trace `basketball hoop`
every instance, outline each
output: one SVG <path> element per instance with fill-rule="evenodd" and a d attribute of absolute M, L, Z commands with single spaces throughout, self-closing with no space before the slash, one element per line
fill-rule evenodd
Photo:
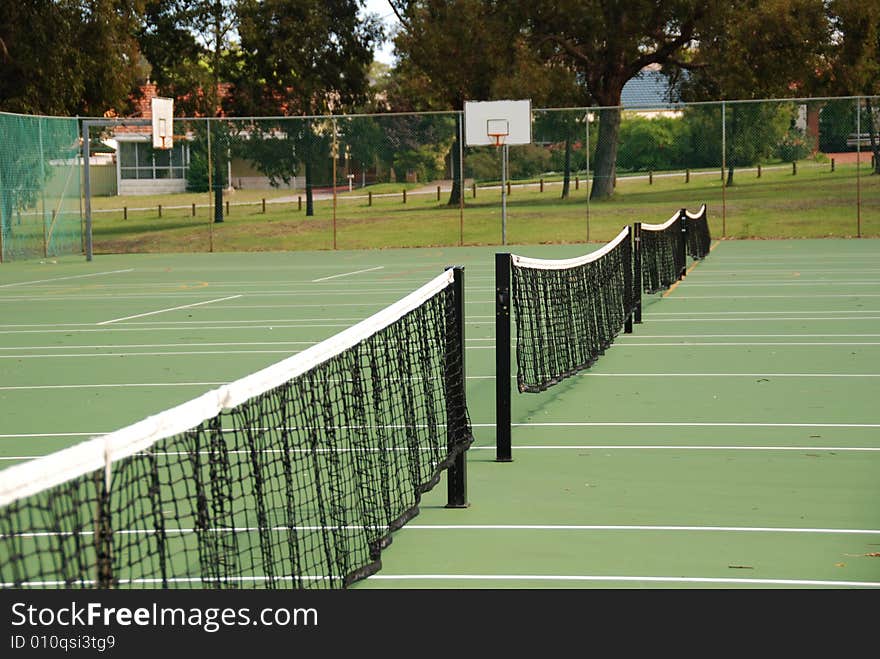
<path fill-rule="evenodd" d="M 494 141 L 494 146 L 498 147 L 503 146 L 505 139 L 509 134 L 509 121 L 506 119 L 488 119 L 486 122 L 486 133 L 490 140 Z"/>
<path fill-rule="evenodd" d="M 500 147 L 504 145 L 505 139 L 507 137 L 507 133 L 488 133 L 489 138 L 494 141 L 494 147 Z"/>

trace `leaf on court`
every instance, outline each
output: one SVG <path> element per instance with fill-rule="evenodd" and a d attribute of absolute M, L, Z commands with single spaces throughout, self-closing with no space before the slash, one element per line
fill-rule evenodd
<path fill-rule="evenodd" d="M 728 568 L 733 569 L 754 569 L 753 566 L 743 565 L 728 565 Z"/>
<path fill-rule="evenodd" d="M 880 557 L 880 552 L 872 552 L 864 554 L 867 557 Z"/>
<path fill-rule="evenodd" d="M 835 566 L 841 568 L 846 567 L 846 564 L 842 562 L 838 563 L 836 563 Z"/>
<path fill-rule="evenodd" d="M 757 380 L 755 381 L 757 382 L 769 382 L 769 379 L 765 378 L 761 378 Z"/>

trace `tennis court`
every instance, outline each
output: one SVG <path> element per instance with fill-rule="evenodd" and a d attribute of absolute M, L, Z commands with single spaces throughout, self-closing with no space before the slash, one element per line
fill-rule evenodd
<path fill-rule="evenodd" d="M 451 265 L 465 266 L 466 369 L 468 404 L 476 442 L 468 453 L 468 509 L 445 509 L 445 487 L 437 487 L 423 498 L 420 515 L 395 534 L 377 574 L 355 584 L 356 588 L 823 587 L 880 587 L 880 445 L 876 407 L 880 361 L 880 272 L 877 240 L 722 241 L 670 292 L 644 298 L 643 322 L 616 342 L 592 368 L 540 394 L 513 395 L 513 463 L 494 460 L 494 247 L 347 252 L 101 256 L 89 264 L 80 259 L 4 264 L 0 295 L 4 319 L 0 328 L 1 463 L 6 467 L 140 420 L 265 367 L 341 331 L 405 295 Z M 584 245 L 512 247 L 528 256 L 564 258 L 585 252 Z"/>

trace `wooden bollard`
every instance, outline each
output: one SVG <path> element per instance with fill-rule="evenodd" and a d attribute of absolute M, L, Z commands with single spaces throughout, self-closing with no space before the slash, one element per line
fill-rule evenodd
<path fill-rule="evenodd" d="M 796 175 L 797 173 L 797 165 L 796 161 L 793 161 L 792 164 L 792 175 Z"/>
<path fill-rule="evenodd" d="M 831 172 L 834 172 L 835 170 L 835 159 L 833 158 L 831 158 Z"/>
<path fill-rule="evenodd" d="M 575 190 L 578 190 L 579 188 L 579 178 L 577 175 L 575 178 Z"/>
<path fill-rule="evenodd" d="M 685 183 L 689 183 L 690 181 L 690 172 L 689 167 L 687 170 L 686 168 L 685 179 Z"/>
<path fill-rule="evenodd" d="M 265 214 L 266 212 L 266 201 L 264 197 L 261 201 L 262 209 L 262 213 Z"/>
<path fill-rule="evenodd" d="M 407 200 L 407 193 L 406 189 L 403 189 L 402 193 L 403 203 L 406 204 Z"/>
<path fill-rule="evenodd" d="M 542 177 L 540 180 L 539 186 L 540 184 L 540 192 L 544 193 L 544 180 Z"/>
<path fill-rule="evenodd" d="M 298 196 L 298 211 L 301 211 L 302 209 L 302 195 Z"/>
<path fill-rule="evenodd" d="M 762 172 L 762 168 L 760 162 L 757 166 L 757 178 L 761 178 Z"/>
<path fill-rule="evenodd" d="M 368 206 L 372 206 L 372 191 L 368 191 Z"/>
<path fill-rule="evenodd" d="M 653 171 L 649 171 L 649 185 L 652 185 L 653 183 Z"/>
<path fill-rule="evenodd" d="M 230 202 L 228 199 L 225 203 L 226 209 L 226 215 L 229 216 L 230 212 Z"/>
<path fill-rule="evenodd" d="M 476 183 L 473 183 L 472 186 L 472 197 L 475 198 L 476 198 L 477 194 L 477 187 Z"/>
<path fill-rule="evenodd" d="M 160 203 L 158 206 L 158 217 L 161 218 L 162 216 L 162 206 Z"/>
<path fill-rule="evenodd" d="M 436 189 L 436 193 L 437 201 L 439 202 L 441 198 L 441 187 L 438 185 Z"/>
<path fill-rule="evenodd" d="M 191 213 L 192 217 L 195 217 L 196 215 L 196 204 L 194 203 L 192 203 L 191 209 Z"/>
<path fill-rule="evenodd" d="M 126 220 L 128 219 L 128 211 L 127 206 L 124 206 L 123 209 L 123 219 Z"/>
<path fill-rule="evenodd" d="M 511 192 L 511 184 L 508 180 L 507 185 L 507 195 L 510 196 Z"/>

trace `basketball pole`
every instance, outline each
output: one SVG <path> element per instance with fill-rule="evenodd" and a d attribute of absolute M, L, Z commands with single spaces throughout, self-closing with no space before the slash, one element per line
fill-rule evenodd
<path fill-rule="evenodd" d="M 507 209 L 507 174 L 508 152 L 508 145 L 505 143 L 501 145 L 502 153 L 502 180 L 501 184 L 502 190 L 502 245 L 506 245 L 506 231 Z"/>

